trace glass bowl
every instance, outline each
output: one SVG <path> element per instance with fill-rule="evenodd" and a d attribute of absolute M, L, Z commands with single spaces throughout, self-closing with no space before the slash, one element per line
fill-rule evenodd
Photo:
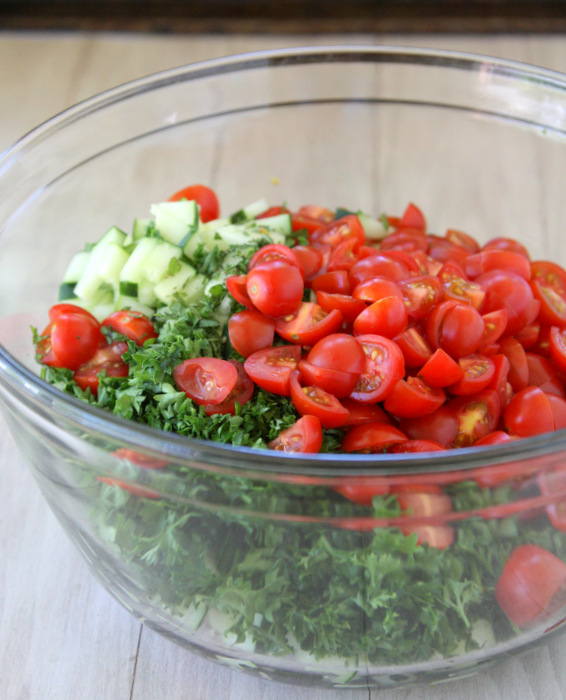
<path fill-rule="evenodd" d="M 398 687 L 460 677 L 544 642 L 561 631 L 566 614 L 561 564 L 544 570 L 532 557 L 510 587 L 538 609 L 527 625 L 511 622 L 496 600 L 496 586 L 510 555 L 540 547 L 566 560 L 566 527 L 560 513 L 566 490 L 561 471 L 566 451 L 564 430 L 495 447 L 407 455 L 292 455 L 200 442 L 125 421 L 82 403 L 39 380 L 29 326 L 42 328 L 64 270 L 73 253 L 113 225 L 128 229 L 133 219 L 187 183 L 202 182 L 216 189 L 226 213 L 263 196 L 274 203 L 339 205 L 374 213 L 401 213 L 410 200 L 419 204 L 436 232 L 456 227 L 482 240 L 509 235 L 524 243 L 534 257 L 565 263 L 566 76 L 523 65 L 471 55 L 382 47 L 339 46 L 263 52 L 201 63 L 144 78 L 93 98 L 43 124 L 4 153 L 0 161 L 0 297 L 0 402 L 7 422 L 49 504 L 93 572 L 110 593 L 145 624 L 179 644 L 238 669 L 289 682 L 336 687 Z M 451 507 L 440 516 L 403 510 L 386 494 L 399 487 L 450 500 Z M 341 489 L 354 482 L 377 490 L 372 506 L 357 505 L 342 496 Z M 422 528 L 451 534 L 452 543 L 443 549 L 417 543 Z M 530 591 L 533 577 L 546 581 L 545 591 Z"/>

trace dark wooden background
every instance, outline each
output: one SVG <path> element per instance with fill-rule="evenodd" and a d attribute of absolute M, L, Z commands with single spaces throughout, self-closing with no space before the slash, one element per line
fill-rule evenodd
<path fill-rule="evenodd" d="M 566 0 L 258 0 L 63 0 L 0 0 L 0 29 L 20 30 L 27 29 L 68 29 L 183 33 L 208 32 L 328 33 L 333 32 L 433 33 L 560 32 L 566 31 Z"/>

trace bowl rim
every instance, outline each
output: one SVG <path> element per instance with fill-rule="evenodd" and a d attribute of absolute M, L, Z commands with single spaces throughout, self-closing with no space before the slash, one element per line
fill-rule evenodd
<path fill-rule="evenodd" d="M 566 429 L 494 446 L 455 449 L 439 452 L 396 454 L 312 454 L 286 453 L 196 439 L 160 430 L 132 420 L 125 419 L 82 401 L 51 386 L 22 364 L 0 342 L 0 382 L 30 408 L 58 415 L 76 430 L 97 433 L 100 437 L 134 449 L 161 456 L 195 467 L 195 459 L 201 468 L 213 467 L 223 472 L 284 473 L 336 478 L 342 476 L 394 476 L 402 470 L 404 474 L 446 473 L 468 471 L 486 466 L 545 456 L 566 449 Z M 530 80 L 566 92 L 566 74 L 522 62 L 469 52 L 389 45 L 347 44 L 329 44 L 254 51 L 196 62 L 152 73 L 111 88 L 85 99 L 49 118 L 22 136 L 0 154 L 0 171 L 44 138 L 104 107 L 140 94 L 173 84 L 220 74 L 260 68 L 272 68 L 309 63 L 352 62 L 410 63 L 465 70 L 488 69 L 504 76 Z"/>

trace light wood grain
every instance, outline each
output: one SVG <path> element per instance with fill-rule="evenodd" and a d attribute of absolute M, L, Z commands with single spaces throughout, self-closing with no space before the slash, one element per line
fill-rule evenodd
<path fill-rule="evenodd" d="M 230 671 L 180 649 L 135 621 L 93 580 L 42 499 L 4 423 L 0 419 L 0 699 L 5 700 L 237 700 L 318 700 L 366 698 L 377 700 L 445 700 L 558 700 L 566 695 L 566 640 L 558 640 L 522 659 L 514 658 L 499 668 L 454 684 L 397 692 L 341 692 L 306 689 L 273 683 Z M 2 149 L 40 121 L 92 94 L 142 75 L 193 61 L 245 51 L 311 43 L 384 43 L 457 49 L 532 62 L 547 67 L 566 71 L 566 36 L 467 37 L 463 36 L 324 36 L 310 37 L 214 36 L 165 37 L 148 35 L 72 34 L 0 34 L 0 145 Z"/>

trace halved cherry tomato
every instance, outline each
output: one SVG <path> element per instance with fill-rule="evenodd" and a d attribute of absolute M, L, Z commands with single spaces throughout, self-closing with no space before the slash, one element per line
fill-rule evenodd
<path fill-rule="evenodd" d="M 254 306 L 265 315 L 274 318 L 294 313 L 301 303 L 304 290 L 304 282 L 301 272 L 298 267 L 279 260 L 273 260 L 251 268 L 246 277 L 246 289 L 249 297 Z"/>
<path fill-rule="evenodd" d="M 306 245 L 294 245 L 291 249 L 295 256 L 299 261 L 304 272 L 304 276 L 305 282 L 312 280 L 319 272 L 323 263 L 323 258 L 320 252 L 316 248 Z"/>
<path fill-rule="evenodd" d="M 507 250 L 489 249 L 485 249 L 478 253 L 468 256 L 464 262 L 464 268 L 469 278 L 474 279 L 487 272 L 494 270 L 508 272 L 518 275 L 527 281 L 531 279 L 531 267 L 528 258 L 521 254 Z"/>
<path fill-rule="evenodd" d="M 538 387 L 528 386 L 514 395 L 510 400 L 504 410 L 503 417 L 505 428 L 512 434 L 522 437 L 529 437 L 554 430 L 554 420 L 551 406 L 548 400 L 548 396 Z"/>
<path fill-rule="evenodd" d="M 451 445 L 456 448 L 467 447 L 475 443 L 479 439 L 492 432 L 496 429 L 501 413 L 501 404 L 499 395 L 493 390 L 486 389 L 470 396 L 455 397 L 446 404 L 446 408 L 454 413 L 458 421 L 458 429 Z"/>
<path fill-rule="evenodd" d="M 478 349 L 482 342 L 484 331 L 484 324 L 481 316 L 477 310 L 469 305 L 454 301 L 445 301 L 434 307 L 427 321 L 426 330 L 428 339 L 432 346 L 436 348 L 441 347 L 452 357 L 456 359 L 473 353 Z"/>
<path fill-rule="evenodd" d="M 528 370 L 528 385 L 540 387 L 547 394 L 552 393 L 562 398 L 566 398 L 566 393 L 564 383 L 558 371 L 562 369 L 557 361 L 552 362 L 544 356 L 533 353 L 527 352 L 526 355 Z"/>
<path fill-rule="evenodd" d="M 409 376 L 405 379 L 401 379 L 396 382 L 387 396 L 384 403 L 385 410 L 400 418 L 412 418 L 432 413 L 440 407 L 447 399 L 443 389 L 431 387 L 418 377 Z"/>
<path fill-rule="evenodd" d="M 278 205 L 273 205 L 275 206 L 268 207 L 268 209 L 264 211 L 254 218 L 259 219 L 266 218 L 270 217 L 277 216 L 284 213 L 289 213 L 289 210 L 282 206 Z"/>
<path fill-rule="evenodd" d="M 399 286 L 396 282 L 385 277 L 377 276 L 365 280 L 357 285 L 352 291 L 352 296 L 365 302 L 373 302 L 385 297 L 398 296 L 396 297 L 403 298 L 401 290 Z"/>
<path fill-rule="evenodd" d="M 315 219 L 325 224 L 329 223 L 335 219 L 335 215 L 333 211 L 325 207 L 317 205 L 304 205 L 299 208 L 297 213 L 301 215 L 311 217 L 309 218 Z"/>
<path fill-rule="evenodd" d="M 555 365 L 563 372 L 566 372 L 566 329 L 555 326 L 550 327 L 549 340 L 549 346 L 550 356 Z"/>
<path fill-rule="evenodd" d="M 277 346 L 258 351 L 249 356 L 244 363 L 244 369 L 251 379 L 259 386 L 265 390 L 278 395 L 289 396 L 289 382 L 291 374 L 296 369 L 301 358 L 301 348 L 297 345 Z"/>
<path fill-rule="evenodd" d="M 532 263 L 531 268 L 532 277 L 531 282 L 531 288 L 535 297 L 540 303 L 539 320 L 543 323 L 562 327 L 566 327 L 566 270 L 557 264 L 549 261 L 537 261 Z"/>
<path fill-rule="evenodd" d="M 418 368 L 422 367 L 433 354 L 433 350 L 423 332 L 417 327 L 410 327 L 394 338 L 397 345 L 403 354 L 406 367 Z"/>
<path fill-rule="evenodd" d="M 96 352 L 94 356 L 87 362 L 79 367 L 74 373 L 73 378 L 76 383 L 84 390 L 90 389 L 91 393 L 96 397 L 99 384 L 99 375 L 103 372 L 110 377 L 127 377 L 129 372 L 129 365 L 122 359 L 122 355 L 128 350 L 127 342 L 121 341 L 99 348 Z"/>
<path fill-rule="evenodd" d="M 358 340 L 350 335 L 343 333 L 333 333 L 319 340 L 312 348 L 309 353 L 308 358 L 309 362 L 317 366 L 330 368 L 359 375 L 365 370 L 366 364 L 366 358 L 363 347 Z"/>
<path fill-rule="evenodd" d="M 220 213 L 220 208 L 217 196 L 214 191 L 206 186 L 198 184 L 186 187 L 178 191 L 170 197 L 168 201 L 177 201 L 183 199 L 196 201 L 200 210 L 200 217 L 203 222 L 207 222 L 218 218 Z"/>
<path fill-rule="evenodd" d="M 402 431 L 388 423 L 374 422 L 368 422 L 351 427 L 344 437 L 341 444 L 342 449 L 347 453 L 358 452 L 372 453 L 377 452 L 384 451 L 395 443 L 404 442 L 407 438 Z"/>
<path fill-rule="evenodd" d="M 507 324 L 507 313 L 506 309 L 502 308 L 482 315 L 482 319 L 484 323 L 484 333 L 480 349 L 485 346 L 489 345 L 498 341 L 505 332 Z"/>
<path fill-rule="evenodd" d="M 140 312 L 131 310 L 119 310 L 104 319 L 101 325 L 109 327 L 133 341 L 139 346 L 143 346 L 146 340 L 153 338 L 157 338 L 158 334 L 153 324 L 149 318 Z"/>
<path fill-rule="evenodd" d="M 462 376 L 458 381 L 447 388 L 449 392 L 457 396 L 466 396 L 477 393 L 488 387 L 495 374 L 495 365 L 491 358 L 475 354 L 459 359 L 458 363 L 462 372 Z"/>
<path fill-rule="evenodd" d="M 482 274 L 474 280 L 486 290 L 485 304 L 481 312 L 485 314 L 505 307 L 508 317 L 505 335 L 514 335 L 535 320 L 540 307 L 540 302 L 535 299 L 529 282 L 514 273 L 494 270 Z"/>
<path fill-rule="evenodd" d="M 205 404 L 204 408 L 207 415 L 220 414 L 227 414 L 234 415 L 236 411 L 236 404 L 243 405 L 252 398 L 254 390 L 254 384 L 245 371 L 241 362 L 234 360 L 227 360 L 237 369 L 237 379 L 233 388 L 225 399 L 219 403 L 213 404 Z"/>
<path fill-rule="evenodd" d="M 524 255 L 528 259 L 530 259 L 529 253 L 525 247 L 517 241 L 513 239 L 504 237 L 498 237 L 491 239 L 483 246 L 483 250 L 490 250 L 494 249 L 499 250 L 507 250 Z"/>
<path fill-rule="evenodd" d="M 359 242 L 354 238 L 351 239 L 345 240 L 338 244 L 332 251 L 329 258 L 327 267 L 328 271 L 343 270 L 347 271 L 359 260 Z"/>
<path fill-rule="evenodd" d="M 519 627 L 528 628 L 540 622 L 547 620 L 564 605 L 566 594 L 566 564 L 548 550 L 533 544 L 524 544 L 515 548 L 505 565 L 495 588 L 495 596 L 498 603 L 510 620 Z"/>
<path fill-rule="evenodd" d="M 419 376 L 429 385 L 435 387 L 446 387 L 453 384 L 462 379 L 464 373 L 458 362 L 451 358 L 442 348 L 438 348 L 426 362 L 419 371 Z"/>
<path fill-rule="evenodd" d="M 313 385 L 318 387 L 338 398 L 348 397 L 356 385 L 359 377 L 359 373 L 353 373 L 328 367 L 317 366 L 302 358 L 298 365 L 301 381 L 306 386 Z"/>
<path fill-rule="evenodd" d="M 317 302 L 327 313 L 335 310 L 339 311 L 342 315 L 344 321 L 349 322 L 353 322 L 361 312 L 365 310 L 367 306 L 365 302 L 348 295 L 329 293 L 320 291 L 316 293 Z"/>
<path fill-rule="evenodd" d="M 363 404 L 347 397 L 341 400 L 342 405 L 350 412 L 347 422 L 344 424 L 344 428 L 369 422 L 390 423 L 390 418 L 385 412 L 379 404 Z"/>
<path fill-rule="evenodd" d="M 511 386 L 508 381 L 508 377 L 510 369 L 510 363 L 508 359 L 505 355 L 499 353 L 492 356 L 491 359 L 494 365 L 495 371 L 493 376 L 486 388 L 496 391 L 499 396 L 502 408 L 505 407 L 513 392 Z"/>
<path fill-rule="evenodd" d="M 395 281 L 406 279 L 412 275 L 410 274 L 420 272 L 418 265 L 414 258 L 409 254 L 402 251 L 391 250 L 387 250 L 362 259 L 355 263 L 349 272 L 350 283 L 353 289 L 359 284 L 369 279 L 377 277 L 383 277 Z"/>
<path fill-rule="evenodd" d="M 513 391 L 517 392 L 524 388 L 528 385 L 529 373 L 527 360 L 525 351 L 522 345 L 513 337 L 505 337 L 500 342 L 500 352 L 508 358 L 510 365 L 508 376 L 508 380 L 512 387 Z"/>
<path fill-rule="evenodd" d="M 338 330 L 342 324 L 343 316 L 338 310 L 327 312 L 319 305 L 312 302 L 302 302 L 294 312 L 276 319 L 275 330 L 280 336 L 289 342 L 306 346 L 312 346 L 323 337 Z"/>
<path fill-rule="evenodd" d="M 393 386 L 404 374 L 404 360 L 403 355 L 398 346 L 393 340 L 377 335 L 369 334 L 356 337 L 361 345 L 366 357 L 366 365 L 351 396 L 354 400 L 364 403 L 373 403 L 383 400 L 391 390 Z"/>
<path fill-rule="evenodd" d="M 419 320 L 427 318 L 431 310 L 440 300 L 442 293 L 442 285 L 438 278 L 431 276 L 416 276 L 397 282 L 402 295 L 408 315 L 412 318 Z"/>
<path fill-rule="evenodd" d="M 411 253 L 418 251 L 425 252 L 428 250 L 428 240 L 423 230 L 416 228 L 410 228 L 406 227 L 395 231 L 382 240 L 380 244 L 380 250 L 399 250 Z"/>
<path fill-rule="evenodd" d="M 59 312 L 43 331 L 44 339 L 39 342 L 36 349 L 42 363 L 50 366 L 59 367 L 75 370 L 94 357 L 103 339 L 98 321 L 93 316 L 72 312 Z"/>
<path fill-rule="evenodd" d="M 378 300 L 372 303 L 355 318 L 354 323 L 353 331 L 355 335 L 374 334 L 392 338 L 402 332 L 406 328 L 408 321 L 407 311 L 403 300 L 397 296 L 389 296 Z"/>
<path fill-rule="evenodd" d="M 467 249 L 472 254 L 479 252 L 480 247 L 477 241 L 470 235 L 458 230 L 452 229 L 448 229 L 445 234 L 445 238 L 451 243 L 457 246 Z"/>
<path fill-rule="evenodd" d="M 311 281 L 311 289 L 316 292 L 322 291 L 333 294 L 349 294 L 350 290 L 350 286 L 347 270 L 333 270 L 335 271 L 325 272 L 318 275 Z"/>
<path fill-rule="evenodd" d="M 427 226 L 425 217 L 422 211 L 414 204 L 411 201 L 407 206 L 398 224 L 397 228 L 402 229 L 408 228 L 426 231 Z"/>
<path fill-rule="evenodd" d="M 427 238 L 429 243 L 428 255 L 432 258 L 440 262 L 445 263 L 449 261 L 454 261 L 459 264 L 463 264 L 466 258 L 470 255 L 470 251 L 464 246 L 454 244 L 446 238 L 428 234 Z"/>
<path fill-rule="evenodd" d="M 298 268 L 304 278 L 304 271 L 300 262 L 292 249 L 282 244 L 268 244 L 259 249 L 251 258 L 248 264 L 248 271 L 260 265 L 274 261 L 278 261 L 283 262 Z"/>
<path fill-rule="evenodd" d="M 245 358 L 259 350 L 270 347 L 273 343 L 275 328 L 275 321 L 254 309 L 246 309 L 242 311 L 234 313 L 230 318 L 228 324 L 228 330 L 230 341 L 235 350 Z"/>
<path fill-rule="evenodd" d="M 359 219 L 356 215 L 351 214 L 336 220 L 332 221 L 322 228 L 319 228 L 309 234 L 309 244 L 329 244 L 333 249 L 345 241 L 352 239 L 360 246 L 365 245 L 365 233 L 362 225 Z"/>
<path fill-rule="evenodd" d="M 487 434 L 481 438 L 474 442 L 473 447 L 478 447 L 483 446 L 503 444 L 513 441 L 514 438 L 507 433 L 501 430 L 497 430 Z"/>
<path fill-rule="evenodd" d="M 299 419 L 290 427 L 280 433 L 277 438 L 268 443 L 268 447 L 274 450 L 287 452 L 316 453 L 320 452 L 323 439 L 322 428 L 320 420 L 317 416 L 311 415 L 306 415 Z"/>
<path fill-rule="evenodd" d="M 317 386 L 312 385 L 303 387 L 300 383 L 300 374 L 298 369 L 291 373 L 289 384 L 291 401 L 300 415 L 316 415 L 320 420 L 322 427 L 327 428 L 335 428 L 345 424 L 348 418 L 349 412 L 342 405 L 335 396 Z"/>
<path fill-rule="evenodd" d="M 228 361 L 210 357 L 200 357 L 186 360 L 175 367 L 173 371 L 173 377 L 178 388 L 199 405 L 214 405 L 223 402 L 228 396 L 235 386 L 238 378 L 238 373 L 236 367 Z"/>
<path fill-rule="evenodd" d="M 226 281 L 226 286 L 228 291 L 237 302 L 250 309 L 254 309 L 254 304 L 250 298 L 247 289 L 247 275 L 235 275 L 227 278 Z"/>
<path fill-rule="evenodd" d="M 409 439 L 418 440 L 431 440 L 445 447 L 450 447 L 458 432 L 459 426 L 459 421 L 454 411 L 449 408 L 445 404 L 431 414 L 414 418 L 402 419 L 399 424 L 400 429 L 406 434 Z"/>

